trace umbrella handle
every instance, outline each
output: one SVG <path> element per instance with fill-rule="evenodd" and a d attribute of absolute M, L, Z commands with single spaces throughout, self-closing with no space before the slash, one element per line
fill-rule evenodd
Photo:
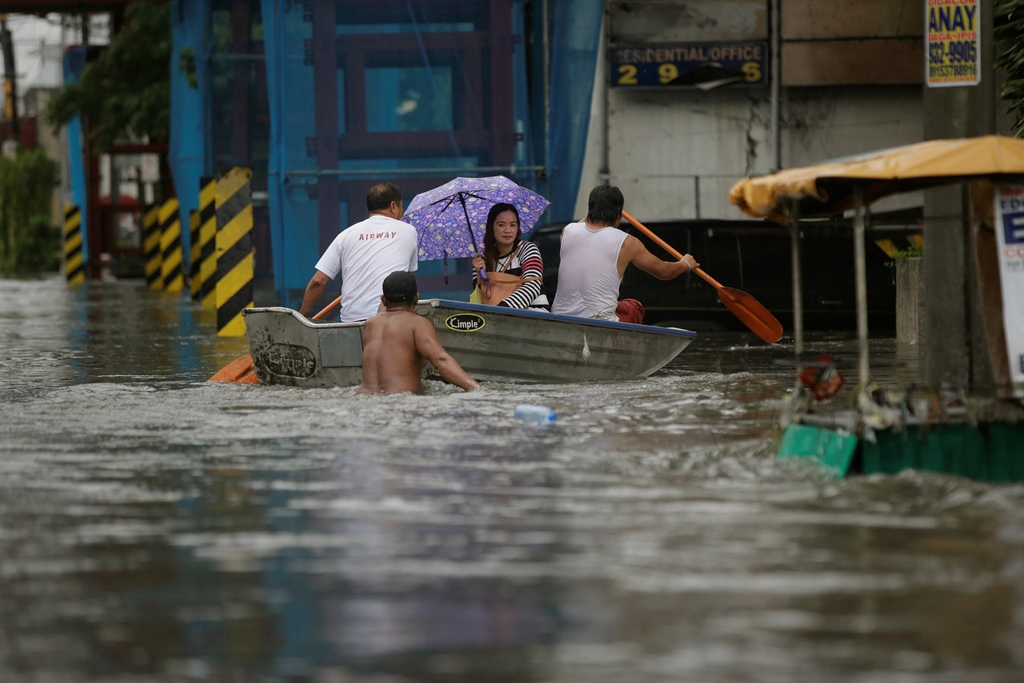
<path fill-rule="evenodd" d="M 478 272 L 479 276 L 483 282 L 489 282 L 489 279 L 484 269 L 480 269 Z"/>

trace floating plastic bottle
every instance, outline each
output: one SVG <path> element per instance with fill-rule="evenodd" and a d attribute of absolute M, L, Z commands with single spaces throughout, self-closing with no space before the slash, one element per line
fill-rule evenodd
<path fill-rule="evenodd" d="M 520 404 L 515 409 L 515 418 L 521 420 L 532 423 L 546 423 L 557 420 L 557 414 L 550 408 L 545 406 L 525 404 Z"/>

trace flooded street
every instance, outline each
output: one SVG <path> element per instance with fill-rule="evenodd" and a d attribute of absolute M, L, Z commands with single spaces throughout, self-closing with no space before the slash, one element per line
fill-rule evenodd
<path fill-rule="evenodd" d="M 789 346 L 767 347 L 748 334 L 703 334 L 671 366 L 642 382 L 540 386 L 491 384 L 471 395 L 431 381 L 425 396 L 354 398 L 354 389 L 317 390 L 208 384 L 205 378 L 248 349 L 243 339 L 217 339 L 213 314 L 134 282 L 94 283 L 76 291 L 55 279 L 0 281 L 0 681 L 7 683 L 249 681 L 405 683 L 414 681 L 701 682 L 1015 683 L 1024 680 L 1024 486 L 987 485 L 925 472 L 834 481 L 811 464 L 774 459 L 773 417 L 793 383 Z M 844 359 L 851 401 L 856 335 L 817 337 L 811 348 Z M 560 419 L 541 429 L 513 419 L 517 403 L 551 405 Z M 876 340 L 877 363 L 897 376 L 917 361 L 898 356 L 893 340 Z"/>

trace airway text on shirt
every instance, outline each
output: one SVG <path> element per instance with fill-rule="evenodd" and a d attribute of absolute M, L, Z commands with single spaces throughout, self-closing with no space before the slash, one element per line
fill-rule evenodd
<path fill-rule="evenodd" d="M 359 241 L 379 239 L 386 238 L 394 238 L 398 233 L 394 231 L 392 232 L 373 233 L 367 234 L 359 234 Z"/>

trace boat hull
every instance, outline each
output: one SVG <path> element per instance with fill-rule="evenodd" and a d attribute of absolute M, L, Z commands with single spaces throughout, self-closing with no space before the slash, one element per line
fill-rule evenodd
<path fill-rule="evenodd" d="M 472 377 L 485 381 L 562 382 L 625 380 L 648 376 L 668 363 L 690 344 L 697 335 L 689 331 L 586 319 L 434 299 L 419 302 L 416 312 L 431 321 L 443 346 Z M 316 323 L 285 307 L 244 309 L 246 331 L 259 383 L 312 387 L 355 386 L 361 382 L 363 323 Z"/>
<path fill-rule="evenodd" d="M 648 376 L 672 360 L 697 336 L 688 331 L 618 323 L 555 315 L 546 312 L 526 311 L 432 299 L 426 315 L 433 323 L 443 346 L 473 378 L 485 380 L 512 380 L 528 382 L 565 382 L 627 380 Z M 424 315 L 422 304 L 418 312 Z"/>
<path fill-rule="evenodd" d="M 303 317 L 291 309 L 279 307 L 243 309 L 247 337 L 256 374 L 260 384 L 326 388 L 356 386 L 362 382 L 362 335 L 363 323 L 335 323 L 319 324 Z"/>

